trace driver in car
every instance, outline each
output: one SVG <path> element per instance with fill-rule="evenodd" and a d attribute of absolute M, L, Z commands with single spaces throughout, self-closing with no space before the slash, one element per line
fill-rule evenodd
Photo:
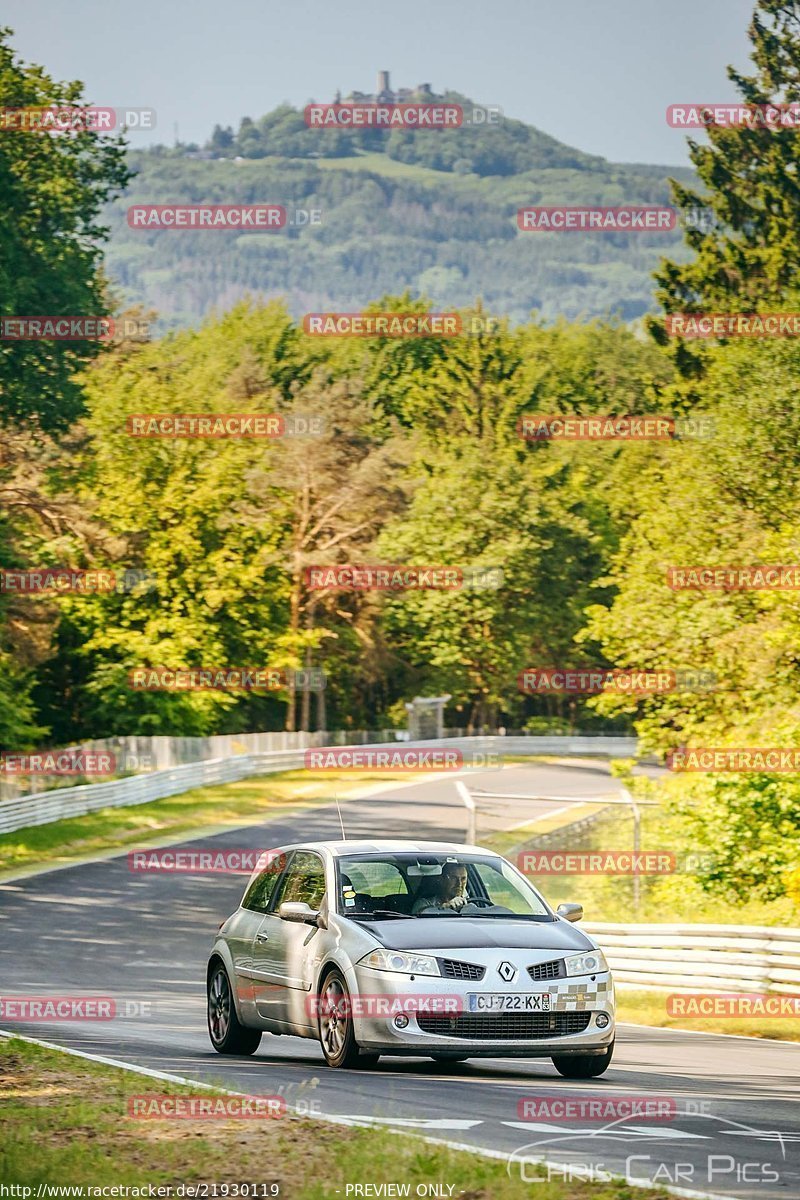
<path fill-rule="evenodd" d="M 446 862 L 443 866 L 441 873 L 435 880 L 435 891 L 417 897 L 412 907 L 412 915 L 430 909 L 451 909 L 458 912 L 467 902 L 466 889 L 468 875 L 466 866 L 455 862 Z"/>

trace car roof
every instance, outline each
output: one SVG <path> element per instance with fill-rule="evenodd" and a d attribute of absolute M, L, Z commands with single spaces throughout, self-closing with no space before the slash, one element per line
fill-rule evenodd
<path fill-rule="evenodd" d="M 288 851 L 300 849 L 327 852 L 336 857 L 347 855 L 420 853 L 441 854 L 486 854 L 498 857 L 496 852 L 480 846 L 449 842 L 391 839 L 392 840 L 376 839 L 375 840 L 325 841 L 297 843 L 282 848 Z"/>

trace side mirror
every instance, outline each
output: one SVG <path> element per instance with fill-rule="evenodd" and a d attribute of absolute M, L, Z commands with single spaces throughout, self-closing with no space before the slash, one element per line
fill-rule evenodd
<path fill-rule="evenodd" d="M 572 923 L 582 920 L 584 914 L 582 905 L 575 903 L 563 903 L 558 905 L 556 912 L 558 916 Z"/>
<path fill-rule="evenodd" d="M 290 922 L 317 925 L 319 912 L 314 910 L 305 902 L 285 902 L 280 904 L 278 914 L 281 919 Z"/>

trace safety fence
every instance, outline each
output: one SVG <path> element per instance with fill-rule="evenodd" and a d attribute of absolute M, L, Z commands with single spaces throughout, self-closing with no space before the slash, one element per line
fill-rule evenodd
<path fill-rule="evenodd" d="M 800 994 L 800 929 L 706 924 L 625 924 L 582 922 L 580 927 L 594 937 L 606 955 L 617 986 L 649 990 L 684 992 L 710 991 Z"/>

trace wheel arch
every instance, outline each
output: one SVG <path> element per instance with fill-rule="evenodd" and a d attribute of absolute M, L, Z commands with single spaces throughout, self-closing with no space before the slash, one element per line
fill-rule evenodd
<path fill-rule="evenodd" d="M 333 957 L 328 956 L 320 966 L 317 976 L 316 985 L 316 992 L 318 996 L 322 987 L 327 977 L 334 969 L 341 973 L 347 982 L 347 971 L 345 965 Z"/>
<path fill-rule="evenodd" d="M 236 982 L 236 974 L 234 970 L 232 960 L 223 951 L 227 948 L 217 943 L 211 953 L 208 960 L 206 975 L 206 990 L 208 994 L 212 971 L 220 964 L 225 970 L 227 974 L 237 1018 L 243 1027 L 250 1027 L 242 1018 L 242 1014 Z"/>

